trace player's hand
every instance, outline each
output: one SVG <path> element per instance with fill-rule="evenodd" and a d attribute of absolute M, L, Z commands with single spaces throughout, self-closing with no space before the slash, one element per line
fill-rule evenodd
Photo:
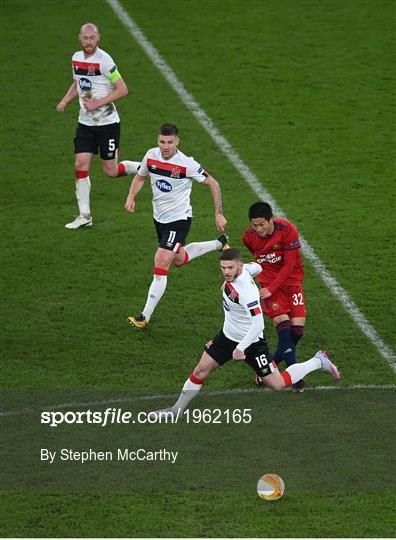
<path fill-rule="evenodd" d="M 66 104 L 63 100 L 61 101 L 60 101 L 56 107 L 56 110 L 59 112 L 64 112 L 65 106 L 66 108 Z"/>
<path fill-rule="evenodd" d="M 215 221 L 216 219 L 216 226 L 217 228 L 220 232 L 224 232 L 225 226 L 227 225 L 227 221 L 223 214 L 217 213 L 216 216 Z"/>
<path fill-rule="evenodd" d="M 244 360 L 246 357 L 244 352 L 237 348 L 235 348 L 232 355 L 233 359 L 236 360 L 241 361 L 239 360 Z"/>
<path fill-rule="evenodd" d="M 261 299 L 265 299 L 271 296 L 272 294 L 267 288 L 263 288 L 261 289 L 259 294 Z"/>
<path fill-rule="evenodd" d="M 130 199 L 128 197 L 124 206 L 124 207 L 129 213 L 133 213 L 135 210 L 135 203 L 134 199 Z"/>
<path fill-rule="evenodd" d="M 90 112 L 95 110 L 99 107 L 98 100 L 88 99 L 84 99 L 83 101 L 85 109 Z"/>

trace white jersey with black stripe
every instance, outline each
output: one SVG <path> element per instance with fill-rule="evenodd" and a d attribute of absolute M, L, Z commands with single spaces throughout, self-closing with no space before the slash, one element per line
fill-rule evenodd
<path fill-rule="evenodd" d="M 175 221 L 184 220 L 192 216 L 192 208 L 190 202 L 190 196 L 192 188 L 192 181 L 203 182 L 208 174 L 193 157 L 189 157 L 178 150 L 174 156 L 168 160 L 164 159 L 161 154 L 160 147 L 149 149 L 141 163 L 138 173 L 141 176 L 150 176 L 151 185 L 153 196 L 152 202 L 153 206 L 153 215 L 155 220 L 161 223 L 169 223 Z"/>
<path fill-rule="evenodd" d="M 118 70 L 111 56 L 102 49 L 97 48 L 94 54 L 86 59 L 83 51 L 77 51 L 72 58 L 72 62 L 73 78 L 76 82 L 80 106 L 79 118 L 78 119 L 79 123 L 90 126 L 95 126 L 106 125 L 114 123 L 120 123 L 120 118 L 113 102 L 98 108 L 93 111 L 87 111 L 84 106 L 84 99 L 99 99 L 105 97 L 115 88 L 111 81 Z"/>
<path fill-rule="evenodd" d="M 241 350 L 247 348 L 250 344 L 259 340 L 259 338 L 263 337 L 264 321 L 260 305 L 259 289 L 252 278 L 262 271 L 261 265 L 253 262 L 243 265 L 242 273 L 231 282 L 225 282 L 223 289 L 223 303 L 225 318 L 223 327 L 223 331 L 226 337 L 238 343 Z"/>

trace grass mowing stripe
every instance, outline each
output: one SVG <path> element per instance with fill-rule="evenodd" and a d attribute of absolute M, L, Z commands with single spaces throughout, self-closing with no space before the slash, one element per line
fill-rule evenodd
<path fill-rule="evenodd" d="M 177 393 L 165 393 L 149 395 L 108 398 L 102 400 L 86 402 L 72 402 L 46 406 L 41 407 L 37 409 L 26 407 L 20 409 L 0 411 L 0 417 L 30 414 L 46 410 L 94 406 L 98 406 L 110 404 L 144 401 L 152 401 L 152 400 L 177 398 L 180 395 Z M 372 385 L 355 384 L 348 386 L 328 386 L 306 387 L 304 392 L 321 391 L 342 391 L 368 389 L 384 390 L 389 389 L 396 389 L 396 384 Z M 249 388 L 247 389 L 234 389 L 213 391 L 202 394 L 205 397 L 213 397 L 227 395 L 249 394 L 255 392 L 273 392 L 268 388 Z M 286 391 L 291 392 L 290 387 Z"/>
<path fill-rule="evenodd" d="M 288 218 L 267 190 L 265 190 L 257 177 L 243 161 L 231 145 L 220 133 L 212 121 L 195 99 L 187 90 L 171 68 L 156 49 L 146 37 L 140 28 L 117 0 L 105 0 L 122 23 L 148 56 L 156 68 L 160 71 L 183 102 L 214 141 L 220 150 L 228 159 L 245 180 L 260 199 L 269 202 L 274 209 L 276 214 L 282 217 Z M 322 280 L 332 293 L 340 302 L 364 334 L 373 344 L 388 363 L 394 372 L 396 372 L 396 356 L 391 348 L 385 342 L 353 301 L 348 293 L 329 272 L 318 256 L 301 234 L 300 237 L 303 253 L 318 273 Z"/>

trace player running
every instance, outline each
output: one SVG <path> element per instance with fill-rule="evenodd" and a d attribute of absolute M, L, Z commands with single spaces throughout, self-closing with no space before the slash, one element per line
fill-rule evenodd
<path fill-rule="evenodd" d="M 120 119 L 115 106 L 113 102 L 128 94 L 128 89 L 110 55 L 98 47 L 100 36 L 97 26 L 91 23 L 86 23 L 80 28 L 79 39 L 82 50 L 75 53 L 72 58 L 73 82 L 66 94 L 56 107 L 57 111 L 63 112 L 68 104 L 78 96 L 80 105 L 78 124 L 74 140 L 75 162 L 76 194 L 79 210 L 79 216 L 72 222 L 65 225 L 66 229 L 77 229 L 81 227 L 91 227 L 93 223 L 90 208 L 90 195 L 91 185 L 89 173 L 89 169 L 93 155 L 98 153 L 99 148 L 104 173 L 110 177 L 118 177 L 137 173 L 139 162 L 125 161 L 118 163 L 118 152 L 120 137 Z"/>
<path fill-rule="evenodd" d="M 266 202 L 256 202 L 249 209 L 249 217 L 251 225 L 244 233 L 242 241 L 253 255 L 256 261 L 261 265 L 262 271 L 257 278 L 260 289 L 260 295 L 263 312 L 271 318 L 278 336 L 278 345 L 273 357 L 278 365 L 283 359 L 288 367 L 296 363 L 296 346 L 303 335 L 306 315 L 306 309 L 302 286 L 302 282 L 304 274 L 300 250 L 301 246 L 295 225 L 284 219 L 273 218 L 272 207 Z M 293 383 L 293 392 L 303 392 L 305 385 L 304 380 Z M 255 380 L 257 385 L 263 384 L 258 375 Z"/>
<path fill-rule="evenodd" d="M 265 385 L 275 391 L 279 391 L 300 380 L 309 373 L 318 370 L 326 371 L 336 380 L 340 378 L 339 370 L 329 359 L 324 351 L 319 351 L 310 359 L 304 362 L 291 365 L 283 372 L 279 371 L 268 350 L 266 339 L 263 334 L 264 326 L 264 321 L 260 305 L 259 290 L 252 278 L 258 275 L 262 270 L 261 266 L 256 263 L 243 264 L 238 249 L 227 249 L 220 254 L 220 265 L 225 281 L 223 287 L 223 304 L 225 318 L 223 328 L 214 338 L 207 343 L 200 360 L 187 380 L 177 401 L 171 408 L 150 412 L 149 417 L 153 421 L 171 417 L 175 420 L 179 418 L 190 402 L 199 392 L 208 376 L 219 367 L 231 359 L 238 360 L 243 360 L 256 372 L 257 376 L 263 379 Z"/>
<path fill-rule="evenodd" d="M 215 250 L 221 251 L 227 247 L 228 238 L 224 233 L 215 240 L 191 243 L 183 247 L 192 222 L 192 208 L 190 202 L 190 196 L 193 181 L 208 186 L 211 192 L 215 209 L 215 222 L 219 231 L 223 232 L 227 222 L 222 211 L 222 198 L 218 182 L 210 175 L 191 157 L 187 156 L 178 150 L 179 139 L 177 126 L 171 124 L 165 124 L 160 127 L 157 141 L 159 146 L 148 150 L 141 163 L 138 174 L 133 179 L 124 208 L 131 213 L 135 211 L 135 197 L 143 187 L 146 177 L 150 178 L 152 191 L 153 217 L 159 243 L 154 259 L 154 276 L 148 292 L 146 304 L 140 315 L 128 317 L 128 321 L 137 329 L 144 330 L 147 326 L 154 311 L 167 287 L 167 278 L 171 264 L 183 266 L 195 258 Z"/>

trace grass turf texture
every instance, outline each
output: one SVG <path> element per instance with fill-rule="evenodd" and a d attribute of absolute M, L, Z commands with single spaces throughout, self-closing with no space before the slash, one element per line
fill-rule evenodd
<path fill-rule="evenodd" d="M 226 424 L 224 415 L 222 424 L 201 424 L 110 426 L 106 428 L 66 425 L 53 429 L 39 425 L 37 415 L 13 416 L 5 420 L 3 430 L 9 443 L 3 455 L 3 486 L 8 488 L 6 503 L 16 507 L 6 519 L 3 535 L 14 535 L 16 522 L 21 528 L 20 532 L 27 536 L 45 531 L 55 536 L 70 534 L 70 525 L 75 536 L 114 535 L 114 530 L 121 536 L 162 536 L 187 535 L 183 525 L 188 527 L 188 536 L 298 536 L 303 529 L 305 536 L 386 536 L 392 528 L 391 507 L 393 479 L 387 468 L 393 442 L 392 418 L 385 421 L 394 390 L 338 390 L 335 398 L 333 392 L 312 392 L 293 402 L 293 412 L 290 406 L 290 395 L 258 391 L 238 397 L 238 407 L 252 410 L 252 422 L 247 424 Z M 176 464 L 141 462 L 90 462 L 83 464 L 57 461 L 52 465 L 36 463 L 39 448 L 99 449 L 116 452 L 116 448 L 138 449 L 143 444 L 146 449 L 166 448 L 179 453 Z M 266 504 L 259 500 L 251 488 L 264 470 L 277 470 L 286 481 L 286 492 L 279 504 Z M 224 411 L 235 406 L 235 396 L 203 397 L 196 399 L 198 409 L 219 407 Z M 17 493 L 22 488 L 38 491 L 38 499 L 53 510 L 42 514 L 36 502 L 27 510 L 25 506 L 28 495 Z M 135 411 L 148 410 L 148 404 L 125 402 L 124 409 Z M 86 520 L 85 516 L 96 513 L 96 507 L 101 507 L 100 517 Z M 149 404 L 151 408 L 166 405 L 163 399 Z M 301 428 L 299 417 L 309 422 L 309 430 Z M 239 503 L 238 524 L 231 518 Z M 150 507 L 150 519 L 145 515 L 142 504 Z M 69 505 L 77 512 L 70 522 Z M 111 529 L 114 519 L 120 522 L 117 528 Z M 373 483 L 381 488 L 381 496 L 373 487 Z M 111 499 L 117 508 L 107 509 Z M 124 515 L 126 500 L 130 511 Z M 23 437 L 29 441 L 28 448 L 23 444 Z M 169 507 L 166 521 L 164 507 Z M 316 413 L 308 417 L 307 409 Z M 63 491 L 63 497 L 54 495 Z"/>
<path fill-rule="evenodd" d="M 6 2 L 1 3 L 3 35 L 10 47 L 2 51 L 7 76 L 3 83 L 2 167 L 3 213 L 3 359 L 0 375 L 2 389 L 46 391 L 89 390 L 97 394 L 177 392 L 201 353 L 203 343 L 219 329 L 222 319 L 216 254 L 211 254 L 171 273 L 168 289 L 146 334 L 132 333 L 124 320 L 143 307 L 156 243 L 151 217 L 149 187 L 140 193 L 134 217 L 122 211 L 130 180 L 104 178 L 96 159 L 91 169 L 94 224 L 92 230 L 72 232 L 63 228 L 75 209 L 72 148 L 77 111 L 75 103 L 62 116 L 53 109 L 71 83 L 70 56 L 77 48 L 76 35 L 80 24 L 92 18 L 92 3 Z M 394 282 L 389 277 L 395 254 L 388 246 L 393 235 L 391 178 L 394 141 L 394 94 L 393 59 L 394 5 L 390 2 L 228 2 L 226 11 L 223 2 L 153 2 L 148 18 L 146 2 L 127 2 L 123 4 L 234 147 L 258 176 L 388 344 L 394 347 Z M 167 491 L 93 495 L 26 491 L 20 494 L 4 492 L 5 535 L 201 536 L 391 536 L 390 505 L 394 498 L 384 472 L 390 471 L 381 437 L 391 427 L 392 392 L 351 392 L 350 403 L 337 391 L 324 395 L 330 407 L 356 408 L 351 425 L 364 432 L 368 419 L 358 413 L 367 401 L 382 422 L 370 424 L 370 444 L 337 437 L 339 459 L 329 474 L 335 483 L 324 491 L 316 490 L 314 482 L 286 484 L 287 494 L 280 504 L 269 506 L 256 499 L 254 481 L 248 489 Z M 241 248 L 239 238 L 247 225 L 246 210 L 256 197 L 167 85 L 105 3 L 95 3 L 95 21 L 102 30 L 102 47 L 113 55 L 130 89 L 130 96 L 117 104 L 122 120 L 122 158 L 139 159 L 155 141 L 156 130 L 163 121 L 173 121 L 181 127 L 182 151 L 195 157 L 221 182 L 232 244 Z M 342 371 L 341 385 L 394 383 L 394 378 L 386 363 L 307 264 L 304 286 L 308 304 L 307 332 L 298 350 L 301 360 L 325 345 Z M 315 438 L 317 411 L 309 394 L 295 398 L 288 394 L 277 398 L 283 418 L 289 419 L 298 402 L 299 418 L 295 422 L 303 438 Z M 363 447 L 371 456 L 381 453 L 380 472 L 370 467 L 354 471 L 373 488 L 353 491 L 343 481 L 343 450 L 360 455 Z M 194 221 L 189 241 L 216 237 L 209 191 L 196 185 L 193 193 Z M 249 388 L 253 376 L 240 365 L 230 365 L 212 378 L 207 389 Z M 304 468 L 294 455 L 294 440 L 280 426 L 278 437 L 296 475 L 307 476 L 321 464 L 322 455 L 303 453 Z M 310 385 L 331 383 L 317 374 L 308 380 Z M 171 39 L 161 39 L 165 22 L 170 20 Z M 267 422 L 273 429 L 279 420 L 276 415 Z M 259 413 L 263 404 L 258 398 L 253 410 Z M 231 403 L 238 408 L 241 399 L 234 397 Z M 237 526 L 231 516 L 240 513 Z M 275 336 L 267 325 L 272 344 Z M 12 152 L 3 150 L 12 142 Z"/>

